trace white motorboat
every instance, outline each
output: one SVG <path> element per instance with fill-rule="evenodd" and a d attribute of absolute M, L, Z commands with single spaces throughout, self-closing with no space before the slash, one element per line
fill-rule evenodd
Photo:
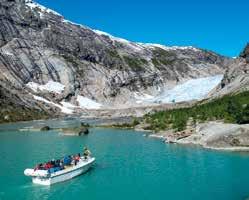
<path fill-rule="evenodd" d="M 95 160 L 95 158 L 93 157 L 89 157 L 87 158 L 81 157 L 75 166 L 74 164 L 65 167 L 64 169 L 54 172 L 51 173 L 49 170 L 44 170 L 26 169 L 24 172 L 25 175 L 31 177 L 32 177 L 32 179 L 33 183 L 43 185 L 51 185 L 55 183 L 62 182 L 73 178 L 84 173 L 84 172 L 88 171 L 93 164 Z"/>

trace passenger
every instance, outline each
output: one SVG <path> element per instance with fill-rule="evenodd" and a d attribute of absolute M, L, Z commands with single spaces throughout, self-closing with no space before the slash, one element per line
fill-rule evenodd
<path fill-rule="evenodd" d="M 45 170 L 45 167 L 46 163 L 43 163 L 41 167 L 42 170 Z"/>
<path fill-rule="evenodd" d="M 48 164 L 48 167 L 49 169 L 53 167 L 53 166 L 50 161 Z"/>
<path fill-rule="evenodd" d="M 60 167 L 60 163 L 61 161 L 60 160 L 56 160 L 55 165 L 56 167 Z"/>
<path fill-rule="evenodd" d="M 47 162 L 44 167 L 46 170 L 47 170 L 53 167 L 51 163 L 52 162 Z"/>
<path fill-rule="evenodd" d="M 78 155 L 77 153 L 74 157 L 74 161 L 75 160 L 79 161 L 80 159 L 79 153 Z"/>
<path fill-rule="evenodd" d="M 86 158 L 90 157 L 91 153 L 89 149 L 86 147 L 85 146 L 83 153 L 84 159 L 88 159 Z"/>
<path fill-rule="evenodd" d="M 76 166 L 78 162 L 75 157 L 73 160 L 75 166 Z"/>
<path fill-rule="evenodd" d="M 75 161 L 74 156 L 75 155 L 72 155 L 70 156 L 71 160 L 71 164 L 75 164 L 74 159 Z"/>
<path fill-rule="evenodd" d="M 71 156 L 65 156 L 63 160 L 64 165 L 71 165 L 71 161 L 72 162 Z"/>
<path fill-rule="evenodd" d="M 34 171 L 39 170 L 41 170 L 43 165 L 41 162 L 40 164 L 39 164 L 35 167 Z"/>
<path fill-rule="evenodd" d="M 79 161 L 80 159 L 80 154 L 78 154 L 74 156 L 74 163 L 76 166 Z"/>
<path fill-rule="evenodd" d="M 44 169 L 47 170 L 49 169 L 49 164 L 47 162 L 44 166 Z"/>
<path fill-rule="evenodd" d="M 51 165 L 55 166 L 55 159 L 52 159 L 50 163 L 51 163 Z"/>
<path fill-rule="evenodd" d="M 64 164 L 63 160 L 60 160 L 60 164 L 59 162 L 61 170 L 65 169 L 64 168 Z"/>

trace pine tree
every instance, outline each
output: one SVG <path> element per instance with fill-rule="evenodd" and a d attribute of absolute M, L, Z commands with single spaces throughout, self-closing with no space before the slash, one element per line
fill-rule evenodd
<path fill-rule="evenodd" d="M 249 123 L 249 105 L 247 105 L 243 110 L 239 116 L 237 120 L 237 123 L 241 124 L 245 124 Z"/>
<path fill-rule="evenodd" d="M 228 114 L 232 117 L 235 122 L 239 123 L 239 122 L 241 119 L 242 106 L 237 102 L 231 99 L 228 102 L 227 110 Z"/>

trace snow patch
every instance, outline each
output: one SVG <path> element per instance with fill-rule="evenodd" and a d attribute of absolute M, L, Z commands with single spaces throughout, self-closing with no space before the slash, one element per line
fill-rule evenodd
<path fill-rule="evenodd" d="M 64 105 L 62 106 L 70 109 L 78 108 L 77 107 L 77 106 L 70 103 L 69 102 L 61 101 L 60 104 Z"/>
<path fill-rule="evenodd" d="M 196 51 L 200 51 L 200 49 L 198 49 L 192 46 L 167 46 L 159 44 L 147 43 L 140 43 L 143 44 L 145 46 L 155 48 L 153 47 L 158 47 L 167 51 L 172 50 L 192 50 L 198 52 Z"/>
<path fill-rule="evenodd" d="M 25 4 L 32 9 L 32 10 L 37 8 L 41 10 L 40 14 L 42 18 L 42 14 L 45 13 L 51 13 L 55 15 L 61 16 L 62 15 L 54 11 L 39 4 L 31 0 L 25 0 Z"/>
<path fill-rule="evenodd" d="M 130 43 L 130 41 L 128 41 L 128 40 L 116 37 L 108 33 L 98 30 L 92 30 L 99 35 L 104 35 L 109 37 L 109 38 L 114 40 L 117 41 L 124 43 Z"/>
<path fill-rule="evenodd" d="M 151 95 L 145 93 L 141 93 L 135 92 L 134 95 L 135 99 L 137 100 L 136 103 L 140 104 L 147 101 L 153 100 L 155 97 Z"/>
<path fill-rule="evenodd" d="M 77 97 L 77 101 L 78 101 L 80 107 L 86 109 L 100 109 L 102 105 L 102 104 L 96 102 L 88 98 L 78 95 Z"/>
<path fill-rule="evenodd" d="M 81 24 L 76 23 L 65 19 L 62 20 L 63 23 L 67 23 L 73 25 L 78 26 L 82 28 L 89 29 L 89 28 Z"/>
<path fill-rule="evenodd" d="M 99 30 L 92 30 L 99 35 L 103 35 L 113 38 L 115 37 L 110 34 Z"/>
<path fill-rule="evenodd" d="M 135 51 L 140 51 L 144 50 L 144 46 L 138 43 L 132 42 L 125 39 L 116 37 L 108 33 L 98 30 L 93 30 L 96 34 L 101 35 L 107 36 L 108 37 L 113 41 L 115 42 L 116 41 L 124 44 L 127 45 L 127 46 Z"/>
<path fill-rule="evenodd" d="M 15 55 L 11 52 L 7 50 L 3 49 L 2 52 L 4 54 L 9 56 L 13 56 Z"/>
<path fill-rule="evenodd" d="M 42 91 L 46 90 L 45 91 L 53 92 L 59 94 L 60 94 L 64 91 L 65 87 L 64 85 L 58 82 L 55 82 L 50 80 L 49 82 L 44 85 L 40 85 L 40 84 L 34 82 L 30 82 L 26 84 L 29 88 L 33 90 L 35 92 Z"/>
<path fill-rule="evenodd" d="M 204 99 L 206 95 L 220 83 L 223 77 L 223 75 L 218 75 L 214 76 L 202 78 L 188 80 L 188 81 L 182 84 L 176 86 L 172 89 L 171 90 L 165 91 L 154 99 L 151 101 L 158 103 L 166 103 L 179 102 L 195 100 L 199 100 Z"/>
<path fill-rule="evenodd" d="M 61 112 L 67 114 L 72 114 L 73 112 L 73 110 L 67 107 L 63 106 L 60 105 L 48 100 L 44 98 L 39 96 L 33 95 L 34 99 L 45 103 L 48 104 L 52 105 L 61 109 Z"/>

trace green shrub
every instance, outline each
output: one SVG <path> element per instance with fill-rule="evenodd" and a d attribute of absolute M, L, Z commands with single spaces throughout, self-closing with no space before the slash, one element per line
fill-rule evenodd
<path fill-rule="evenodd" d="M 219 99 L 216 99 L 206 103 L 202 102 L 192 107 L 188 108 L 183 108 L 164 111 L 155 112 L 154 114 L 147 114 L 145 117 L 145 122 L 149 124 L 152 129 L 157 131 L 172 128 L 177 131 L 181 131 L 185 129 L 189 118 L 192 118 L 194 123 L 198 122 L 203 122 L 211 120 L 222 120 L 225 122 L 242 124 L 249 123 L 249 92 L 244 92 L 236 95 L 227 95 Z"/>
<path fill-rule="evenodd" d="M 123 56 L 124 59 L 128 66 L 134 69 L 135 70 L 139 71 L 143 70 L 145 65 L 148 63 L 147 60 L 134 57 L 128 56 Z"/>
<path fill-rule="evenodd" d="M 241 114 L 240 112 L 236 117 L 237 123 L 241 124 L 245 124 L 249 123 L 249 105 L 245 105 L 247 106 L 245 108 L 241 110 Z"/>

